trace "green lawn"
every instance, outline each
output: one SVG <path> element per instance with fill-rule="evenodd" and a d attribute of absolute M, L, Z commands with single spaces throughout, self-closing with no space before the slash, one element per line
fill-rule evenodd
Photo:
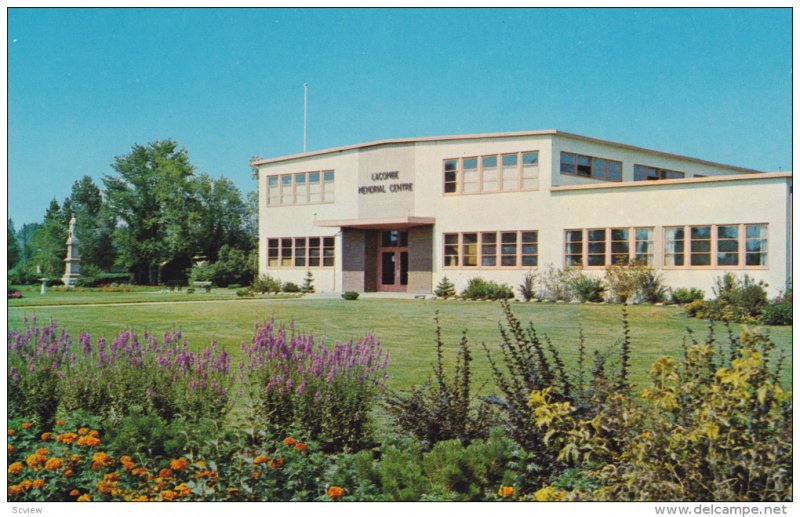
<path fill-rule="evenodd" d="M 401 388 L 422 382 L 429 376 L 434 355 L 434 313 L 439 310 L 444 339 L 453 356 L 463 329 L 467 329 L 474 350 L 476 378 L 489 380 L 488 364 L 480 343 L 484 341 L 491 350 L 498 350 L 497 324 L 503 317 L 499 303 L 483 302 L 363 299 L 351 303 L 336 299 L 279 298 L 247 300 L 237 299 L 233 291 L 217 289 L 209 293 L 164 293 L 146 290 L 128 293 L 101 293 L 97 292 L 51 293 L 38 299 L 38 293 L 25 293 L 25 299 L 9 301 L 9 327 L 20 328 L 23 315 L 36 316 L 41 320 L 55 320 L 75 336 L 84 329 L 94 337 L 102 335 L 109 337 L 122 328 L 145 329 L 158 334 L 172 327 L 180 328 L 193 348 L 201 348 L 214 338 L 231 352 L 235 362 L 239 356 L 239 343 L 252 337 L 254 323 L 273 317 L 282 324 L 293 321 L 300 330 L 339 340 L 356 339 L 368 332 L 374 333 L 391 354 L 389 386 Z M 525 323 L 532 321 L 539 333 L 548 336 L 564 355 L 568 363 L 575 363 L 579 324 L 583 329 L 588 350 L 605 350 L 621 337 L 621 305 L 548 304 L 528 304 L 513 304 L 514 313 Z M 705 339 L 707 323 L 686 317 L 678 307 L 633 306 L 629 308 L 632 335 L 632 381 L 639 385 L 646 382 L 649 365 L 660 355 L 678 356 L 687 327 L 693 330 L 698 339 Z M 791 327 L 770 327 L 769 331 L 779 348 L 787 353 L 783 378 L 788 386 L 791 379 Z M 162 301 L 206 300 L 202 303 L 138 303 L 129 305 L 55 306 L 34 306 L 30 303 L 53 305 L 68 303 L 97 304 L 116 302 Z M 719 324 L 716 331 L 722 335 L 725 329 Z M 492 391 L 489 383 L 483 391 Z"/>

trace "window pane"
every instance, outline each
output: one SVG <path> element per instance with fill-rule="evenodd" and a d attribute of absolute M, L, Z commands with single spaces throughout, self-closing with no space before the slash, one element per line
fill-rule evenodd
<path fill-rule="evenodd" d="M 477 246 L 478 238 L 476 233 L 465 234 L 462 237 L 462 250 L 463 266 L 477 266 L 478 244 Z"/>
<path fill-rule="evenodd" d="M 665 265 L 670 266 L 682 266 L 685 264 L 684 255 L 684 244 L 685 230 L 681 227 L 676 228 L 669 228 L 665 229 Z"/>
<path fill-rule="evenodd" d="M 330 202 L 334 201 L 334 171 L 325 171 L 323 175 L 323 190 L 322 197 L 325 202 Z"/>
<path fill-rule="evenodd" d="M 587 156 L 577 155 L 577 166 L 576 170 L 578 176 L 587 177 L 591 177 L 591 158 Z"/>
<path fill-rule="evenodd" d="M 335 239 L 332 237 L 327 237 L 323 239 L 323 266 L 329 267 L 334 265 L 334 253 Z"/>
<path fill-rule="evenodd" d="M 701 227 L 691 227 L 691 239 L 711 239 L 711 226 L 703 226 Z"/>
<path fill-rule="evenodd" d="M 738 239 L 738 226 L 718 226 L 718 239 Z"/>
<path fill-rule="evenodd" d="M 482 243 L 481 260 L 481 266 L 497 266 L 497 235 L 494 233 L 483 233 L 481 236 Z"/>
<path fill-rule="evenodd" d="M 321 201 L 320 172 L 313 172 L 308 174 L 308 192 L 309 192 L 308 196 L 309 202 L 317 202 Z"/>
<path fill-rule="evenodd" d="M 496 156 L 487 156 L 482 158 L 482 190 L 490 192 L 498 190 L 498 181 L 497 158 Z"/>
<path fill-rule="evenodd" d="M 506 191 L 511 190 L 519 190 L 519 180 L 518 167 L 517 154 L 502 155 L 502 178 L 503 182 L 502 189 Z"/>
<path fill-rule="evenodd" d="M 448 267 L 458 267 L 458 234 L 444 234 L 444 265 Z"/>
<path fill-rule="evenodd" d="M 297 267 L 305 267 L 306 263 L 306 239 L 300 238 L 295 240 L 294 252 L 295 256 L 294 265 Z"/>
<path fill-rule="evenodd" d="M 507 232 L 502 234 L 501 241 L 501 266 L 514 267 L 517 263 L 517 232 Z"/>
<path fill-rule="evenodd" d="M 532 189 L 538 187 L 538 152 L 531 152 L 529 153 L 524 153 L 522 156 L 523 169 L 522 170 L 522 189 Z"/>
<path fill-rule="evenodd" d="M 316 267 L 320 266 L 320 259 L 321 255 L 320 244 L 321 243 L 320 238 L 309 238 L 308 243 L 309 248 L 308 251 L 308 263 L 309 267 Z"/>
<path fill-rule="evenodd" d="M 767 225 L 747 225 L 746 228 L 746 236 L 749 240 L 749 238 L 756 238 L 767 239 Z"/>
<path fill-rule="evenodd" d="M 608 161 L 607 177 L 608 181 L 622 181 L 622 166 L 621 162 L 613 161 Z"/>
<path fill-rule="evenodd" d="M 606 172 L 607 164 L 605 160 L 600 158 L 594 158 L 592 161 L 592 177 L 598 179 L 606 179 Z"/>
<path fill-rule="evenodd" d="M 286 238 L 281 240 L 281 267 L 290 267 L 292 264 L 292 239 Z"/>
<path fill-rule="evenodd" d="M 463 174 L 464 192 L 478 192 L 478 181 L 477 158 L 465 158 L 463 161 Z"/>
<path fill-rule="evenodd" d="M 565 232 L 565 264 L 568 266 L 581 266 L 583 261 L 582 257 L 583 243 L 583 234 L 582 230 L 570 230 Z"/>
<path fill-rule="evenodd" d="M 707 266 L 711 265 L 710 257 L 710 253 L 691 253 L 691 265 L 696 266 Z"/>
<path fill-rule="evenodd" d="M 281 204 L 289 204 L 293 203 L 292 179 L 292 175 L 282 175 L 281 178 Z"/>
<path fill-rule="evenodd" d="M 561 172 L 568 174 L 575 174 L 575 155 L 571 153 L 561 152 Z"/>

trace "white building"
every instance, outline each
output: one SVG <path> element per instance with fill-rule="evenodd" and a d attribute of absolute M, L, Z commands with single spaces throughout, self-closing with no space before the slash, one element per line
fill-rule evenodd
<path fill-rule="evenodd" d="M 301 284 L 308 270 L 313 273 L 316 291 L 403 291 L 428 294 L 445 275 L 461 290 L 470 278 L 477 276 L 517 286 L 527 271 L 548 265 L 578 265 L 602 275 L 605 266 L 621 259 L 644 259 L 660 272 L 669 287 L 699 287 L 710 296 L 714 278 L 729 270 L 767 282 L 771 296 L 783 291 L 791 282 L 791 172 L 768 173 L 551 130 L 386 140 L 250 162 L 259 181 L 259 273 Z"/>

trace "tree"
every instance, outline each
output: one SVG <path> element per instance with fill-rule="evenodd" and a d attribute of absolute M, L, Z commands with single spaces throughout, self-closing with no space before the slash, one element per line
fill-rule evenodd
<path fill-rule="evenodd" d="M 225 177 L 215 180 L 204 173 L 198 176 L 193 183 L 193 201 L 195 205 L 190 216 L 192 223 L 192 232 L 195 238 L 196 251 L 202 254 L 210 261 L 216 261 L 222 246 L 238 249 L 246 252 L 252 245 L 246 229 L 248 214 L 248 208 L 243 201 L 239 190 L 232 181 Z"/>
<path fill-rule="evenodd" d="M 34 263 L 40 267 L 43 275 L 50 277 L 59 277 L 64 270 L 64 259 L 66 255 L 66 242 L 68 231 L 68 223 L 70 216 L 70 205 L 60 206 L 56 199 L 52 199 L 46 211 L 43 221 L 34 238 Z"/>
<path fill-rule="evenodd" d="M 115 157 L 112 167 L 117 175 L 105 175 L 103 179 L 107 203 L 110 210 L 119 218 L 120 223 L 113 233 L 113 241 L 119 255 L 117 261 L 136 274 L 137 282 L 155 284 L 160 282 L 160 267 L 179 256 L 190 256 L 193 251 L 190 232 L 193 202 L 190 185 L 194 178 L 192 166 L 185 148 L 178 149 L 177 143 L 173 140 L 153 141 L 146 145 L 135 145 L 127 155 Z"/>
<path fill-rule="evenodd" d="M 17 239 L 21 247 L 21 260 L 23 264 L 28 265 L 31 263 L 34 257 L 36 249 L 34 240 L 37 233 L 41 227 L 41 223 L 26 223 L 17 231 Z"/>
<path fill-rule="evenodd" d="M 15 268 L 20 261 L 21 257 L 21 250 L 16 237 L 16 232 L 14 228 L 13 221 L 9 218 L 7 225 L 7 270 L 11 270 Z"/>
<path fill-rule="evenodd" d="M 85 176 L 73 184 L 69 198 L 71 210 L 76 219 L 76 232 L 80 245 L 81 260 L 83 265 L 92 265 L 102 270 L 109 270 L 114 263 L 115 253 L 112 241 L 112 235 L 114 227 L 114 216 L 104 207 L 101 192 L 90 176 Z"/>

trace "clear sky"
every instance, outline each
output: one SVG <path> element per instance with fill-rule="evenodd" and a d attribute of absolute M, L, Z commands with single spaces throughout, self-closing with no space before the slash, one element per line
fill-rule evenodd
<path fill-rule="evenodd" d="M 170 137 L 186 147 L 197 171 L 232 178 L 244 193 L 256 189 L 247 161 L 254 155 L 274 157 L 303 151 L 303 82 L 309 82 L 309 151 L 387 138 L 545 129 L 555 129 L 767 171 L 791 170 L 791 10 L 785 9 L 559 9 L 437 10 L 109 9 L 9 9 L 8 14 L 8 211 L 16 226 L 40 221 L 50 200 L 67 196 L 74 181 L 88 174 L 100 185 L 114 157 L 128 153 L 132 145 Z"/>

